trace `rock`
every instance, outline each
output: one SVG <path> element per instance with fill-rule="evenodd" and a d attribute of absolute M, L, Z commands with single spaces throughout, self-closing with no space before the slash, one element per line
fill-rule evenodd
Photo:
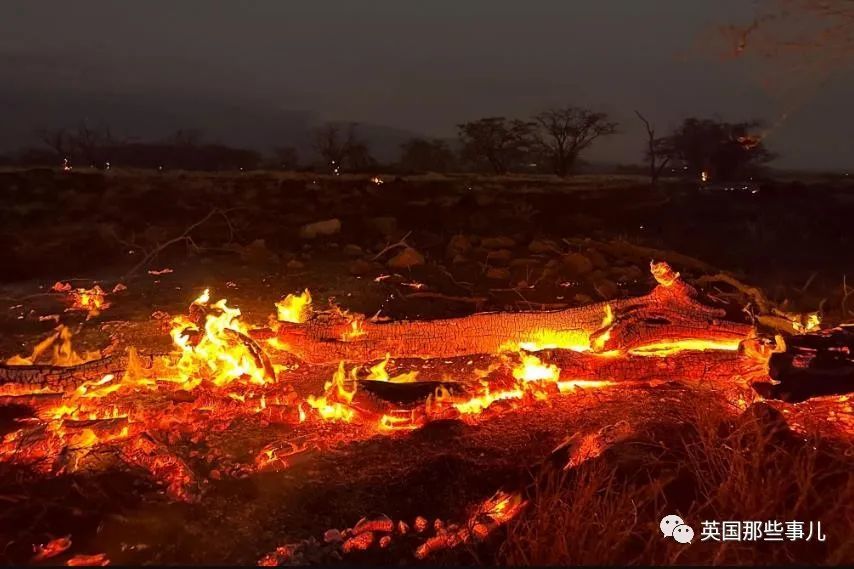
<path fill-rule="evenodd" d="M 348 269 L 351 275 L 364 275 L 373 271 L 375 267 L 374 263 L 361 259 L 357 259 L 349 264 Z"/>
<path fill-rule="evenodd" d="M 619 281 L 628 282 L 644 279 L 647 274 L 635 265 L 630 265 L 625 267 L 614 267 L 608 272 L 612 277 Z"/>
<path fill-rule="evenodd" d="M 528 258 L 519 258 L 511 260 L 510 264 L 512 268 L 526 267 L 530 267 L 538 265 L 540 261 L 538 259 Z"/>
<path fill-rule="evenodd" d="M 593 298 L 586 294 L 578 293 L 574 295 L 573 299 L 581 305 L 585 305 L 593 303 Z"/>
<path fill-rule="evenodd" d="M 742 433 L 744 437 L 756 438 L 767 441 L 787 436 L 790 432 L 789 426 L 783 414 L 778 410 L 763 402 L 752 403 L 736 420 L 738 431 Z"/>
<path fill-rule="evenodd" d="M 487 255 L 487 260 L 490 262 L 494 262 L 500 264 L 506 264 L 513 258 L 512 252 L 508 249 L 498 249 L 500 250 L 490 251 Z"/>
<path fill-rule="evenodd" d="M 453 235 L 448 244 L 446 250 L 446 257 L 452 258 L 458 255 L 467 253 L 472 247 L 471 239 L 463 234 Z"/>
<path fill-rule="evenodd" d="M 529 253 L 537 254 L 552 253 L 558 250 L 557 244 L 551 240 L 545 240 L 535 239 L 530 242 L 528 246 Z"/>
<path fill-rule="evenodd" d="M 593 271 L 593 264 L 589 258 L 580 253 L 570 253 L 562 256 L 562 263 L 567 269 L 570 275 L 576 277 L 585 275 Z"/>
<path fill-rule="evenodd" d="M 484 192 L 478 192 L 475 197 L 476 204 L 480 207 L 485 207 L 491 205 L 495 203 L 496 199 L 493 194 Z"/>
<path fill-rule="evenodd" d="M 324 543 L 340 543 L 344 541 L 344 539 L 339 530 L 335 529 L 330 529 L 325 532 L 323 538 Z"/>
<path fill-rule="evenodd" d="M 594 267 L 598 269 L 604 269 L 608 267 L 608 262 L 604 255 L 595 249 L 589 249 L 584 253 L 591 261 Z"/>
<path fill-rule="evenodd" d="M 304 268 L 306 266 L 302 262 L 295 259 L 293 259 L 287 263 L 286 267 L 291 270 L 299 270 Z"/>
<path fill-rule="evenodd" d="M 364 253 L 360 246 L 353 244 L 346 244 L 342 250 L 344 254 L 349 256 L 356 257 L 360 256 Z"/>
<path fill-rule="evenodd" d="M 390 268 L 399 269 L 407 269 L 416 266 L 420 266 L 425 264 L 425 258 L 417 251 L 411 247 L 407 247 L 389 260 L 387 264 Z"/>
<path fill-rule="evenodd" d="M 483 238 L 480 245 L 488 249 L 505 249 L 514 247 L 516 243 L 512 238 L 505 236 L 500 236 L 496 237 Z"/>
<path fill-rule="evenodd" d="M 486 275 L 487 278 L 495 280 L 509 280 L 511 276 L 510 270 L 506 268 L 496 267 L 492 267 L 487 270 Z"/>
<path fill-rule="evenodd" d="M 619 291 L 618 287 L 613 281 L 605 279 L 596 283 L 595 287 L 597 291 L 605 300 L 609 300 L 614 298 L 618 295 Z"/>
<path fill-rule="evenodd" d="M 339 219 L 334 218 L 303 225 L 300 229 L 299 236 L 304 239 L 313 239 L 319 236 L 325 236 L 337 234 L 341 231 L 341 223 Z"/>
<path fill-rule="evenodd" d="M 279 257 L 267 248 L 264 239 L 256 239 L 249 244 L 239 248 L 239 255 L 244 262 L 252 264 L 279 263 Z"/>
<path fill-rule="evenodd" d="M 391 236 L 397 229 L 397 219 L 393 217 L 384 216 L 386 217 L 377 217 L 371 218 L 367 221 L 368 225 L 384 236 Z"/>

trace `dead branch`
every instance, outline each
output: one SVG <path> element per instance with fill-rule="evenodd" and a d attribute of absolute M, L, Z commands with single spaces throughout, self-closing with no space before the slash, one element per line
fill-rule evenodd
<path fill-rule="evenodd" d="M 404 237 L 397 242 L 392 244 L 389 244 L 372 258 L 373 261 L 376 261 L 386 253 L 399 247 L 411 247 L 407 242 L 406 244 L 406 240 L 411 234 L 411 230 L 404 235 Z"/>
<path fill-rule="evenodd" d="M 455 302 L 470 303 L 478 305 L 483 303 L 489 300 L 485 297 L 468 297 L 448 295 L 442 293 L 425 291 L 426 292 L 417 292 L 405 295 L 401 294 L 400 296 L 405 299 L 416 298 L 427 298 L 445 300 Z"/>
<path fill-rule="evenodd" d="M 201 219 L 187 227 L 181 234 L 160 244 L 151 251 L 146 254 L 144 258 L 119 279 L 124 280 L 132 276 L 160 254 L 164 250 L 177 243 L 183 242 L 198 252 L 202 249 L 195 243 L 190 235 L 194 230 L 208 221 L 215 216 L 220 215 L 225 221 L 229 228 L 230 240 L 234 234 L 233 228 L 225 211 L 215 208 Z"/>
<path fill-rule="evenodd" d="M 711 275 L 705 275 L 700 277 L 695 280 L 696 284 L 701 285 L 707 285 L 716 282 L 722 282 L 732 287 L 753 300 L 760 312 L 767 313 L 771 313 L 771 304 L 760 289 L 745 284 L 740 281 L 731 275 L 724 273 L 719 273 Z"/>

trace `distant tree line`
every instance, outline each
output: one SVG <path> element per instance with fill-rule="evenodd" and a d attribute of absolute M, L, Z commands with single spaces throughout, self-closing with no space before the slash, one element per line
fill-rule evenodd
<path fill-rule="evenodd" d="M 597 140 L 617 133 L 619 125 L 606 114 L 575 106 L 547 109 L 526 120 L 499 116 L 481 118 L 457 125 L 457 142 L 432 138 L 412 138 L 401 145 L 398 163 L 380 165 L 359 133 L 357 124 L 326 123 L 313 130 L 311 142 L 317 160 L 304 162 L 294 146 L 277 147 L 267 156 L 256 151 L 207 142 L 198 130 L 181 130 L 162 140 L 145 142 L 116 138 L 107 126 L 92 127 L 82 122 L 76 129 L 44 129 L 37 132 L 41 146 L 25 149 L 3 160 L 8 164 L 84 166 L 100 168 L 123 167 L 196 170 L 309 169 L 334 173 L 351 172 L 395 171 L 407 173 L 432 172 L 479 171 L 501 175 L 513 172 L 547 172 L 562 177 L 576 173 L 582 161 L 581 157 Z M 712 119 L 689 118 L 665 136 L 657 136 L 655 128 L 640 112 L 634 111 L 645 127 L 644 159 L 651 183 L 655 184 L 665 172 L 707 179 L 730 179 L 749 174 L 774 157 L 763 145 L 760 121 L 730 123 Z"/>

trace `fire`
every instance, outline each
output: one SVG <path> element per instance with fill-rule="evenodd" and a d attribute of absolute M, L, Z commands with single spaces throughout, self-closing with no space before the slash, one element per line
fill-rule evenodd
<path fill-rule="evenodd" d="M 600 389 L 616 385 L 616 382 L 603 380 L 569 380 L 567 381 L 558 381 L 556 384 L 559 392 L 563 394 L 576 391 L 578 389 Z"/>
<path fill-rule="evenodd" d="M 686 350 L 694 350 L 698 351 L 713 350 L 719 350 L 734 351 L 738 350 L 741 341 L 736 339 L 731 340 L 684 339 L 686 340 L 677 340 L 657 342 L 629 350 L 629 355 L 664 357 Z"/>
<path fill-rule="evenodd" d="M 72 544 L 71 536 L 70 535 L 63 537 L 54 539 L 47 543 L 47 544 L 34 546 L 35 554 L 31 561 L 35 563 L 57 556 L 70 548 Z"/>
<path fill-rule="evenodd" d="M 669 264 L 663 261 L 661 262 L 656 262 L 652 261 L 650 264 L 651 271 L 656 281 L 661 285 L 665 287 L 670 287 L 679 279 L 680 274 L 672 269 Z"/>
<path fill-rule="evenodd" d="M 793 320 L 792 324 L 795 331 L 802 334 L 819 329 L 821 322 L 820 315 L 816 312 L 807 315 L 805 321 L 801 322 Z"/>
<path fill-rule="evenodd" d="M 173 319 L 170 335 L 181 354 L 177 366 L 180 382 L 187 389 L 192 389 L 206 380 L 217 386 L 224 386 L 235 381 L 259 385 L 271 384 L 274 380 L 259 360 L 260 355 L 251 351 L 247 328 L 240 320 L 240 309 L 228 307 L 226 299 L 221 299 L 209 308 L 210 294 L 207 288 L 191 305 L 191 311 L 205 313 L 205 322 L 202 330 L 191 318 L 180 315 Z M 194 342 L 193 337 L 199 338 Z"/>
<path fill-rule="evenodd" d="M 701 172 L 700 177 L 701 183 L 702 181 L 704 183 L 708 181 L 708 174 L 705 170 Z"/>
<path fill-rule="evenodd" d="M 336 421 L 351 422 L 355 416 L 355 410 L 349 406 L 356 394 L 355 373 L 355 367 L 352 371 L 348 382 L 353 384 L 351 389 L 347 389 L 348 378 L 342 361 L 339 365 L 331 380 L 327 381 L 324 386 L 324 394 L 317 397 L 310 395 L 306 398 L 306 403 L 317 412 L 322 419 L 328 421 Z"/>
<path fill-rule="evenodd" d="M 88 311 L 90 316 L 97 316 L 101 310 L 106 309 L 110 304 L 106 302 L 105 293 L 97 284 L 93 288 L 89 289 L 78 288 L 72 295 L 74 302 L 73 308 Z"/>
<path fill-rule="evenodd" d="M 428 410 L 434 406 L 442 406 L 449 404 L 461 414 L 466 415 L 478 415 L 482 413 L 496 401 L 521 399 L 524 397 L 525 391 L 520 387 L 492 392 L 488 382 L 482 382 L 482 394 L 463 400 L 459 400 L 455 398 L 443 387 L 438 387 L 436 391 L 428 400 Z"/>
<path fill-rule="evenodd" d="M 45 363 L 57 366 L 68 366 L 77 365 L 100 358 L 101 354 L 97 351 L 86 351 L 81 355 L 74 350 L 72 344 L 72 332 L 66 325 L 59 325 L 53 333 L 37 344 L 29 356 L 13 356 L 6 361 L 6 365 L 16 365 L 23 366 L 34 365 L 41 359 L 43 355 L 50 354 Z"/>
<path fill-rule="evenodd" d="M 484 502 L 479 509 L 478 514 L 486 515 L 499 524 L 505 523 L 513 518 L 525 507 L 526 503 L 522 498 L 521 494 L 509 494 L 500 490 L 496 495 Z"/>
<path fill-rule="evenodd" d="M 309 290 L 305 289 L 300 295 L 289 294 L 282 300 L 275 303 L 278 321 L 282 322 L 299 323 L 303 323 L 307 321 L 311 315 L 312 309 L 312 298 Z"/>
<path fill-rule="evenodd" d="M 390 377 L 386 370 L 386 366 L 390 360 L 390 354 L 387 354 L 385 359 L 370 368 L 370 373 L 366 379 L 378 381 L 385 381 L 395 383 L 406 383 L 415 382 L 418 374 L 417 370 Z"/>
<path fill-rule="evenodd" d="M 547 349 L 566 349 L 579 352 L 590 351 L 590 341 L 588 332 L 580 330 L 559 331 L 544 329 L 531 334 L 526 338 L 517 344 L 511 344 L 502 347 L 508 350 L 522 349 L 526 351 L 539 351 Z"/>
<path fill-rule="evenodd" d="M 363 318 L 359 317 L 351 317 L 349 329 L 342 333 L 342 340 L 346 341 L 355 339 L 365 335 L 366 333 L 363 328 Z"/>
<path fill-rule="evenodd" d="M 522 354 L 522 362 L 512 370 L 513 377 L 522 381 L 557 381 L 560 374 L 560 370 L 555 364 L 544 364 L 537 356 L 530 354 Z"/>
<path fill-rule="evenodd" d="M 388 414 L 383 414 L 378 423 L 379 429 L 384 431 L 407 430 L 414 430 L 421 427 L 422 423 L 418 418 L 414 410 L 396 410 Z"/>

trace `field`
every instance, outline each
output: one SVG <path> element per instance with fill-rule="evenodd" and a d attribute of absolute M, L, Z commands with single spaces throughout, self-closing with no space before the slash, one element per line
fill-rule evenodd
<path fill-rule="evenodd" d="M 99 554 L 113 563 L 357 564 L 837 564 L 854 562 L 853 414 L 847 394 L 754 387 L 741 376 L 711 382 L 724 367 L 745 365 L 743 354 L 709 349 L 641 357 L 628 351 L 625 364 L 662 370 L 633 383 L 611 375 L 606 382 L 527 390 L 511 397 L 487 397 L 516 389 L 526 354 L 520 349 L 423 358 L 391 353 L 383 380 L 374 359 L 347 361 L 338 377 L 338 361 L 303 361 L 262 334 L 304 324 L 302 317 L 276 320 L 276 301 L 309 289 L 313 308 L 347 318 L 356 339 L 382 318 L 408 322 L 465 317 L 482 312 L 552 311 L 606 305 L 603 328 L 621 324 L 621 303 L 670 286 L 649 264 L 664 261 L 724 317 L 768 337 L 814 331 L 813 312 L 826 330 L 854 318 L 850 220 L 854 218 L 854 183 L 768 181 L 759 194 L 701 193 L 695 183 L 666 179 L 655 189 L 636 176 L 519 177 L 442 176 L 324 176 L 302 173 L 64 172 L 0 171 L 0 359 L 31 355 L 26 365 L 54 365 L 71 346 L 55 330 L 64 325 L 80 362 L 120 356 L 130 345 L 142 355 L 163 356 L 164 370 L 154 379 L 125 361 L 109 381 L 50 386 L 37 377 L 30 392 L 10 383 L 0 387 L 0 544 L 0 563 L 58 563 Z M 222 298 L 241 311 L 240 324 L 223 326 L 247 336 L 228 349 L 251 350 L 260 369 L 270 360 L 270 377 L 254 368 L 224 377 L 201 358 L 201 318 L 226 312 L 212 304 Z M 827 540 L 763 542 L 700 540 L 701 520 L 820 521 Z M 535 372 L 571 367 L 575 352 L 549 345 L 528 362 Z M 696 539 L 688 546 L 660 536 L 659 519 L 675 512 L 694 528 Z M 187 315 L 188 347 L 171 335 L 178 315 Z M 33 353 L 38 342 L 53 333 L 56 352 Z M 376 418 L 405 409 L 405 425 Z M 471 396 L 482 404 L 473 413 L 455 399 Z M 99 307 L 80 299 L 97 284 Z M 54 397 L 79 407 L 57 410 Z M 387 379 L 417 371 L 416 381 Z M 211 301 L 196 301 L 209 288 Z"/>

